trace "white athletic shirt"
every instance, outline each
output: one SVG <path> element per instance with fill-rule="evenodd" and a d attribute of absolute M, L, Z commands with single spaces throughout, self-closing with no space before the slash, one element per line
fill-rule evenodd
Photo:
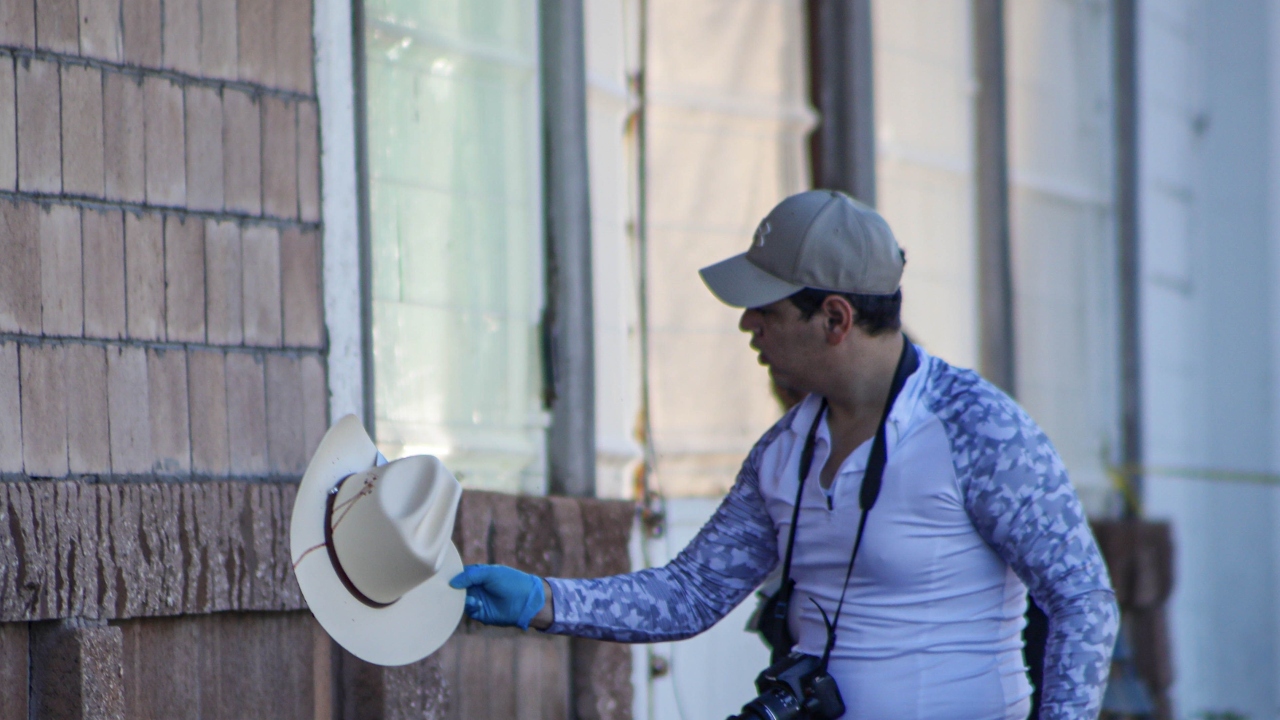
<path fill-rule="evenodd" d="M 951 461 L 950 445 L 939 421 L 925 412 L 918 418 L 920 372 L 907 382 L 886 426 L 886 447 L 892 461 L 885 469 L 880 495 L 871 512 L 837 631 L 838 641 L 829 667 L 849 708 L 845 718 L 1004 718 L 1022 720 L 1029 712 L 1031 690 L 1023 663 L 1021 634 L 1026 608 L 1026 587 L 975 530 L 966 512 Z M 792 602 L 792 633 L 799 651 L 821 656 L 826 640 L 825 626 L 812 598 L 834 617 L 859 518 L 859 493 L 871 446 L 869 439 L 846 458 L 832 482 L 830 508 L 818 478 L 831 452 L 830 434 L 824 417 L 818 428 L 813 461 L 802 499 L 792 571 L 797 586 Z M 806 398 L 791 424 L 795 433 L 770 445 L 761 458 L 761 490 L 781 548 L 786 545 L 798 481 L 799 459 L 807 431 L 820 406 L 820 398 Z"/>
<path fill-rule="evenodd" d="M 920 363 L 893 406 L 886 425 L 887 461 L 880 495 L 871 513 L 842 613 L 830 668 L 847 706 L 846 720 L 991 720 L 1027 717 L 1030 690 L 1023 662 L 1021 633 L 1028 586 L 1049 618 L 1041 718 L 1095 718 L 1098 713 L 1118 624 L 1118 614 L 1106 569 L 1062 464 L 1047 439 L 1014 402 L 970 371 L 958 370 L 918 349 Z M 785 416 L 754 446 L 725 502 L 684 551 L 667 566 L 596 580 L 550 579 L 556 619 L 548 632 L 633 642 L 665 641 L 691 636 L 711 626 L 752 592 L 785 554 L 803 442 L 822 400 L 810 396 Z M 819 427 L 810 477 L 804 488 L 792 569 L 795 586 L 792 627 L 799 651 L 820 656 L 827 637 L 821 615 L 810 598 L 834 614 L 859 519 L 859 491 L 871 442 L 850 453 L 832 483 L 830 508 L 818 478 L 831 449 L 825 418 Z"/>

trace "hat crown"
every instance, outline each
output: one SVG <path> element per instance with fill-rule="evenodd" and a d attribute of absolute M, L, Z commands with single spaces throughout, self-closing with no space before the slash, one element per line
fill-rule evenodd
<path fill-rule="evenodd" d="M 334 503 L 334 511 L 330 519 L 334 550 L 351 583 L 367 597 L 380 603 L 391 603 L 438 573 L 445 564 L 462 489 L 456 479 L 437 458 L 430 456 L 411 456 L 352 475 L 343 480 Z"/>
<path fill-rule="evenodd" d="M 746 256 L 750 262 L 774 277 L 796 285 L 834 291 L 868 294 L 892 294 L 898 288 L 903 268 L 902 256 L 895 238 L 887 223 L 878 212 L 843 193 L 831 190 L 810 190 L 790 196 L 777 205 L 759 225 Z"/>

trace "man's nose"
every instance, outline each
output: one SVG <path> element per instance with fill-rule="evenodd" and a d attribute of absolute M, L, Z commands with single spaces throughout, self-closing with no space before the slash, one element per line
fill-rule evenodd
<path fill-rule="evenodd" d="M 751 308 L 747 308 L 742 313 L 739 324 L 739 329 L 744 332 L 754 333 L 759 326 L 759 313 Z"/>

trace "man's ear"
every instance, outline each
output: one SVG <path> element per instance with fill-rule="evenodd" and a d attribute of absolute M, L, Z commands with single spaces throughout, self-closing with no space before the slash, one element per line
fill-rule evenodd
<path fill-rule="evenodd" d="M 853 330 L 856 318 L 856 312 L 847 299 L 838 295 L 827 295 L 824 300 L 821 308 L 824 318 L 824 329 L 826 333 L 828 345 L 837 345 Z"/>

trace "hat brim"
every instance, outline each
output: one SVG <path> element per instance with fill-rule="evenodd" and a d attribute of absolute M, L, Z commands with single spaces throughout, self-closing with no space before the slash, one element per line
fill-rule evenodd
<path fill-rule="evenodd" d="M 439 572 L 386 608 L 371 608 L 352 596 L 338 577 L 324 547 L 325 502 L 328 492 L 341 478 L 374 467 L 378 451 L 359 421 L 352 414 L 341 419 L 325 434 L 300 483 L 291 520 L 291 554 L 298 583 L 315 619 L 336 642 L 360 659 L 382 666 L 397 666 L 412 663 L 433 653 L 453 634 L 463 614 L 466 591 L 450 588 L 448 581 L 463 570 L 461 558 L 452 542 L 448 544 L 446 562 Z"/>
<path fill-rule="evenodd" d="M 804 289 L 804 285 L 797 285 L 780 279 L 752 264 L 744 253 L 703 268 L 699 272 L 705 284 L 716 297 L 728 305 L 741 308 L 761 307 L 776 302 Z"/>

